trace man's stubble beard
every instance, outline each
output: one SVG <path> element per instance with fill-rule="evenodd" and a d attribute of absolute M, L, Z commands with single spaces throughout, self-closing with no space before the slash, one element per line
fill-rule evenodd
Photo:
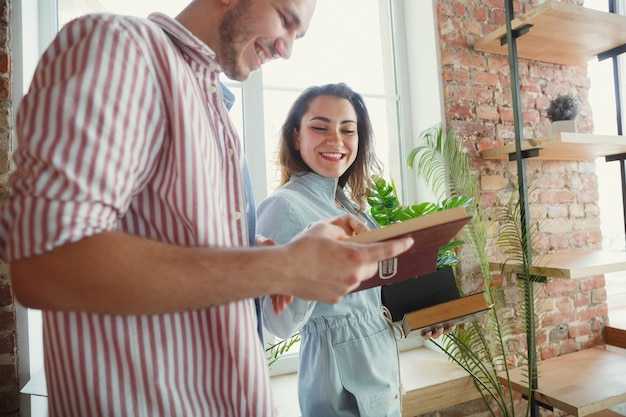
<path fill-rule="evenodd" d="M 248 77 L 250 73 L 244 73 L 238 61 L 241 53 L 241 48 L 249 35 L 248 28 L 252 26 L 252 21 L 249 11 L 252 0 L 239 0 L 233 9 L 226 12 L 218 30 L 220 38 L 220 49 L 221 59 L 220 65 L 223 72 L 228 78 L 239 81 L 245 81 Z"/>

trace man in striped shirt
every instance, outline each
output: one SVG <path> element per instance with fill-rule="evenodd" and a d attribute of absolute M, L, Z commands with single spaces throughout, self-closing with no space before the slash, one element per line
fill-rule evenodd
<path fill-rule="evenodd" d="M 13 288 L 22 305 L 43 310 L 45 360 L 50 416 L 269 416 L 274 415 L 265 360 L 257 333 L 253 297 L 277 293 L 334 303 L 375 272 L 378 260 L 390 258 L 410 247 L 410 238 L 366 246 L 341 242 L 347 235 L 365 230 L 356 218 L 343 217 L 316 224 L 284 246 L 260 240 L 258 248 L 249 248 L 241 143 L 224 107 L 218 73 L 242 81 L 272 58 L 289 58 L 294 40 L 304 35 L 312 15 L 316 0 L 194 0 L 174 19 L 155 13 L 147 19 L 109 15 L 89 15 L 67 24 L 43 55 L 16 119 L 18 147 L 14 155 L 16 169 L 10 179 L 12 195 L 0 212 L 0 250 L 5 261 L 10 262 Z"/>

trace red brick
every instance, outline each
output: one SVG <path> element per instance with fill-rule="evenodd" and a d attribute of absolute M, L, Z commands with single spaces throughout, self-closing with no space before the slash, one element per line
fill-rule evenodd
<path fill-rule="evenodd" d="M 17 383 L 8 390 L 6 391 L 0 391 L 0 412 L 3 416 L 18 411 L 18 392 Z"/>
<path fill-rule="evenodd" d="M 598 318 L 599 317 L 605 319 L 608 313 L 608 309 L 605 303 L 595 307 L 588 307 L 587 309 L 583 309 L 578 312 L 578 319 L 581 321 Z"/>
<path fill-rule="evenodd" d="M 580 280 L 580 285 L 581 291 L 587 291 L 593 289 L 605 288 L 605 280 L 604 275 L 598 275 L 592 277 L 584 278 Z"/>
<path fill-rule="evenodd" d="M 589 305 L 591 301 L 591 297 L 589 293 L 585 291 L 585 293 L 574 294 L 574 307 L 579 308 L 579 307 L 583 307 Z"/>
<path fill-rule="evenodd" d="M 4 332 L 0 334 L 0 355 L 6 354 L 12 357 L 17 356 L 17 341 L 15 332 Z M 0 377 L 0 381 L 2 380 Z"/>
<path fill-rule="evenodd" d="M 442 70 L 442 77 L 445 82 L 454 82 L 452 81 L 461 82 L 467 82 L 469 79 L 469 71 L 466 69 L 460 69 L 447 67 Z"/>
<path fill-rule="evenodd" d="M 548 281 L 545 286 L 546 293 L 550 295 L 556 295 L 577 294 L 579 291 L 579 286 L 577 280 L 563 279 L 556 279 Z"/>
<path fill-rule="evenodd" d="M 569 337 L 574 338 L 576 338 L 582 336 L 586 336 L 591 334 L 592 327 L 590 323 L 588 322 L 577 323 L 579 324 L 570 325 L 569 328 Z"/>
<path fill-rule="evenodd" d="M 472 107 L 470 103 L 456 102 L 456 101 L 449 104 L 446 109 L 448 114 L 455 119 L 467 120 L 473 116 L 472 111 Z"/>
<path fill-rule="evenodd" d="M 15 317 L 15 313 L 12 311 L 0 311 L 0 332 L 11 331 L 15 330 L 16 326 Z"/>
<path fill-rule="evenodd" d="M 499 112 L 495 106 L 480 105 L 476 107 L 476 114 L 477 118 L 483 120 L 497 121 L 500 119 Z"/>
<path fill-rule="evenodd" d="M 0 285 L 0 306 L 5 306 L 13 304 L 13 297 L 12 290 L 11 286 L 7 283 L 8 284 L 4 284 Z"/>

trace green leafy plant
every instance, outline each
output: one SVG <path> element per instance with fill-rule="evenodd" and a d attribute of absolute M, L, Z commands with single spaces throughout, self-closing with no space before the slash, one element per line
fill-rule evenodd
<path fill-rule="evenodd" d="M 528 358 L 523 351 L 515 351 L 516 341 L 513 331 L 513 318 L 505 308 L 503 288 L 492 281 L 489 262 L 487 231 L 490 222 L 482 209 L 479 186 L 473 175 L 469 158 L 457 142 L 455 133 L 452 129 L 445 136 L 442 125 L 435 125 L 420 134 L 419 145 L 409 153 L 408 163 L 425 181 L 435 195 L 442 199 L 449 195 L 472 196 L 472 203 L 467 209 L 472 218 L 464 230 L 466 239 L 471 245 L 482 273 L 486 301 L 492 306 L 482 322 L 474 321 L 462 326 L 458 326 L 452 331 L 433 343 L 469 374 L 492 416 L 515 416 L 515 396 L 512 384 L 500 384 L 499 374 L 503 373 L 509 382 L 509 371 L 512 367 L 508 360 L 516 356 L 528 365 Z M 498 244 L 506 246 L 508 255 L 513 258 L 523 256 L 523 245 L 526 240 L 521 238 L 519 227 L 519 210 L 508 208 L 499 219 L 500 229 Z M 520 284 L 523 289 L 524 305 L 528 312 L 534 303 L 531 277 L 526 266 L 519 275 L 529 278 L 520 280 Z M 523 331 L 534 333 L 534 320 L 532 316 L 524 315 Z M 529 382 L 536 371 L 527 367 L 525 373 Z M 529 399 L 533 387 L 529 383 L 527 395 Z M 530 407 L 526 407 L 525 415 L 529 415 Z"/>
<path fill-rule="evenodd" d="M 553 99 L 551 101 L 546 111 L 547 115 L 550 121 L 574 120 L 580 111 L 580 103 L 576 96 L 572 94 L 566 94 L 562 95 L 558 95 Z"/>
<path fill-rule="evenodd" d="M 287 339 L 281 340 L 268 346 L 265 350 L 267 359 L 268 367 L 270 367 L 283 355 L 289 351 L 296 343 L 300 342 L 300 336 L 299 331 Z"/>
<path fill-rule="evenodd" d="M 414 205 L 404 205 L 399 201 L 393 181 L 388 183 L 383 177 L 374 177 L 372 189 L 368 198 L 368 202 L 370 206 L 370 211 L 375 220 L 382 226 L 430 214 L 447 209 L 458 207 L 468 207 L 471 203 L 471 197 L 455 196 L 443 199 L 440 203 L 426 202 Z M 437 267 L 439 269 L 449 266 L 454 266 L 459 260 L 456 254 L 456 249 L 465 242 L 463 240 L 456 239 L 441 247 L 438 254 Z"/>

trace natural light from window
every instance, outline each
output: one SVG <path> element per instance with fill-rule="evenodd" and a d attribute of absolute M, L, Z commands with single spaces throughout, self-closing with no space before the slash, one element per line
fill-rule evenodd
<path fill-rule="evenodd" d="M 621 193 L 615 190 L 621 190 L 620 164 L 618 161 L 606 162 L 603 158 L 599 158 L 596 163 L 598 179 L 599 201 L 603 250 L 611 251 L 624 251 L 626 239 L 624 225 L 624 211 L 622 202 Z M 613 76 L 613 66 L 612 59 L 607 59 L 603 61 L 591 60 L 588 65 L 588 71 L 591 84 L 589 95 L 589 101 L 592 108 L 595 134 L 617 135 L 617 120 Z M 610 308 L 626 306 L 626 272 L 605 273 L 606 288 L 608 297 L 607 302 Z M 585 7 L 604 11 L 608 11 L 608 0 L 585 0 Z M 625 57 L 620 57 L 621 64 L 623 65 Z M 622 103 L 622 112 L 624 108 Z"/>

